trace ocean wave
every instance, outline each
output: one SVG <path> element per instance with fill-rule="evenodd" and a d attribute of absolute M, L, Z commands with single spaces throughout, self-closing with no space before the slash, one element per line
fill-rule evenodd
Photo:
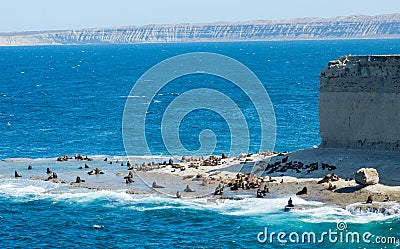
<path fill-rule="evenodd" d="M 40 196 L 43 196 L 50 191 L 56 189 L 60 186 L 54 183 L 41 181 L 17 179 L 2 179 L 0 182 L 0 189 L 1 195 L 11 198 L 13 198 L 25 200 L 29 200 L 36 199 Z"/>
<path fill-rule="evenodd" d="M 353 212 L 351 208 L 347 210 L 332 206 L 328 206 L 320 202 L 305 200 L 296 196 L 292 198 L 294 203 L 299 206 L 308 207 L 304 209 L 300 208 L 290 212 L 284 212 L 284 208 L 287 203 L 288 197 L 268 198 L 248 198 L 246 197 L 241 200 L 202 198 L 185 198 L 179 199 L 161 195 L 150 194 L 142 195 L 134 195 L 126 193 L 125 189 L 115 190 L 94 190 L 82 188 L 75 188 L 67 185 L 38 180 L 18 179 L 0 179 L 0 195 L 16 202 L 24 202 L 47 199 L 55 203 L 61 202 L 73 205 L 85 203 L 97 203 L 104 207 L 129 209 L 139 212 L 163 210 L 178 209 L 200 210 L 218 213 L 222 215 L 235 216 L 267 218 L 271 215 L 276 215 L 288 218 L 294 218 L 303 222 L 310 223 L 336 223 L 344 220 L 349 223 L 354 223 L 363 224 L 371 222 L 380 221 L 396 218 L 400 218 L 400 205 L 395 203 L 393 208 L 397 210 L 394 215 L 386 215 L 382 213 L 366 212 Z"/>

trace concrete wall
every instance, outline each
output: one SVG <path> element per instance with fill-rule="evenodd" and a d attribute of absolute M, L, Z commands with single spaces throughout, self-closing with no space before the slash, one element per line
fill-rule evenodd
<path fill-rule="evenodd" d="M 320 81 L 319 113 L 320 125 L 320 133 L 322 140 L 321 147 L 360 149 L 400 150 L 400 55 L 392 55 L 390 56 L 345 56 L 336 61 L 329 62 L 328 67 L 321 72 Z"/>

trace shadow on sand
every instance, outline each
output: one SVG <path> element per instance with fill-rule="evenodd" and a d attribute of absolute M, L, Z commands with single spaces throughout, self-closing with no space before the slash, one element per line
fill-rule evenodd
<path fill-rule="evenodd" d="M 334 192 L 339 193 L 352 193 L 360 190 L 365 187 L 361 185 L 357 185 L 359 186 L 346 187 L 339 189 Z"/>

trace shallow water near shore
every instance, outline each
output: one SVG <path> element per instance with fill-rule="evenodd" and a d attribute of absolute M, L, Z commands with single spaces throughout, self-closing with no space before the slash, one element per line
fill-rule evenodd
<path fill-rule="evenodd" d="M 271 199 L 259 199 L 244 195 L 244 200 L 221 200 L 214 202 L 198 198 L 178 199 L 159 194 L 128 194 L 122 178 L 114 174 L 127 168 L 116 165 L 102 165 L 108 178 L 86 176 L 86 170 L 78 170 L 83 162 L 56 163 L 55 159 L 58 155 L 80 153 L 91 156 L 99 160 L 110 155 L 125 155 L 121 133 L 121 121 L 125 101 L 135 81 L 149 68 L 162 60 L 178 54 L 198 51 L 220 53 L 238 60 L 250 68 L 260 79 L 269 93 L 277 117 L 277 134 L 276 151 L 292 151 L 319 145 L 318 100 L 318 75 L 328 61 L 347 54 L 400 54 L 400 39 L 383 40 L 309 41 L 214 43 L 156 44 L 94 46 L 32 47 L 0 47 L 0 135 L 0 159 L 15 158 L 20 159 L 0 161 L 0 248 L 53 248 L 58 247 L 73 248 L 82 247 L 105 248 L 151 248 L 163 246 L 170 248 L 311 248 L 398 248 L 400 244 L 331 243 L 326 240 L 322 243 L 279 243 L 276 236 L 273 243 L 259 243 L 256 236 L 267 227 L 269 233 L 314 232 L 318 234 L 332 230 L 338 232 L 338 222 L 346 222 L 347 231 L 400 238 L 400 217 L 369 213 L 354 214 L 337 207 L 293 197 L 295 204 L 312 205 L 312 209 L 283 212 L 289 196 L 277 196 Z M 208 112 L 199 112 L 185 120 L 182 136 L 183 144 L 191 149 L 199 147 L 198 132 L 205 128 L 212 128 L 219 137 L 215 155 L 229 150 L 229 136 L 225 135 L 228 128 L 223 119 L 215 118 L 210 124 Z M 45 167 L 50 167 L 65 179 L 72 181 L 78 174 L 91 181 L 104 179 L 105 188 L 100 190 L 74 187 L 68 183 L 56 183 L 30 178 L 33 174 L 45 177 Z M 190 88 L 180 89 L 173 85 L 163 90 L 151 107 L 149 119 L 157 126 L 163 110 L 173 98 Z M 159 129 L 153 129 L 157 132 L 147 134 L 152 141 L 151 150 L 154 155 L 166 155 L 167 151 L 159 139 Z M 194 77 L 192 87 L 217 85 L 216 89 L 226 87 L 225 83 L 214 78 Z M 259 140 L 253 138 L 249 149 L 256 151 Z M 23 175 L 22 179 L 13 178 L 14 169 Z M 138 180 L 132 186 L 138 188 L 147 187 Z M 34 166 L 31 172 L 26 169 L 30 163 Z M 242 96 L 230 93 L 239 100 Z M 138 157 L 138 163 L 146 160 Z M 251 117 L 252 111 L 246 109 Z"/>
<path fill-rule="evenodd" d="M 318 208 L 306 211 L 282 212 L 288 198 L 266 199 L 249 198 L 237 201 L 229 200 L 212 204 L 203 199 L 174 199 L 159 195 L 131 195 L 121 191 L 69 189 L 57 184 L 27 180 L 0 180 L 0 189 L 3 194 L 0 198 L 2 205 L 0 215 L 1 222 L 0 228 L 2 239 L 1 244 L 5 247 L 31 246 L 44 247 L 67 247 L 92 246 L 97 248 L 148 247 L 167 245 L 171 247 L 193 247 L 200 248 L 219 247 L 223 248 L 242 247 L 256 248 L 262 245 L 257 242 L 257 234 L 267 227 L 270 232 L 305 232 L 312 231 L 316 233 L 332 230 L 337 231 L 336 226 L 338 221 L 347 221 L 348 231 L 357 232 L 369 231 L 375 234 L 399 236 L 398 225 L 400 221 L 398 216 L 388 217 L 377 214 L 353 215 L 339 208 L 325 207 L 320 203 L 303 201 L 299 198 L 294 198 L 295 203 L 314 205 Z M 332 244 L 326 242 L 317 245 L 321 248 L 348 248 L 348 245 Z M 273 246 L 280 248 L 279 243 L 275 241 Z M 298 248 L 298 244 L 286 246 Z M 349 246 L 355 248 L 356 243 Z M 392 248 L 393 245 L 382 248 Z"/>

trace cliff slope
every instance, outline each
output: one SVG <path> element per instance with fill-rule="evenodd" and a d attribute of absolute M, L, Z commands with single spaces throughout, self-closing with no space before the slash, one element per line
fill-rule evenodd
<path fill-rule="evenodd" d="M 371 149 L 400 151 L 400 130 L 397 126 L 400 122 L 400 55 L 393 55 L 387 56 L 381 55 L 379 56 L 344 56 L 335 61 L 330 62 L 327 68 L 322 71 L 320 77 L 320 93 L 319 106 L 320 134 L 322 138 L 322 147 L 361 149 Z"/>
<path fill-rule="evenodd" d="M 367 16 L 354 16 L 330 18 L 326 19 L 322 18 L 314 18 L 294 19 L 274 21 L 257 21 L 237 23 L 186 24 L 134 26 L 122 27 L 56 31 L 8 33 L 0 33 L 0 45 L 7 46 L 30 45 L 94 44 L 100 44 L 115 43 L 119 44 L 132 43 L 188 42 L 209 41 L 237 41 L 260 40 L 282 40 L 305 39 L 338 39 L 361 38 L 400 38 L 400 14 L 389 14 L 391 15 Z"/>

